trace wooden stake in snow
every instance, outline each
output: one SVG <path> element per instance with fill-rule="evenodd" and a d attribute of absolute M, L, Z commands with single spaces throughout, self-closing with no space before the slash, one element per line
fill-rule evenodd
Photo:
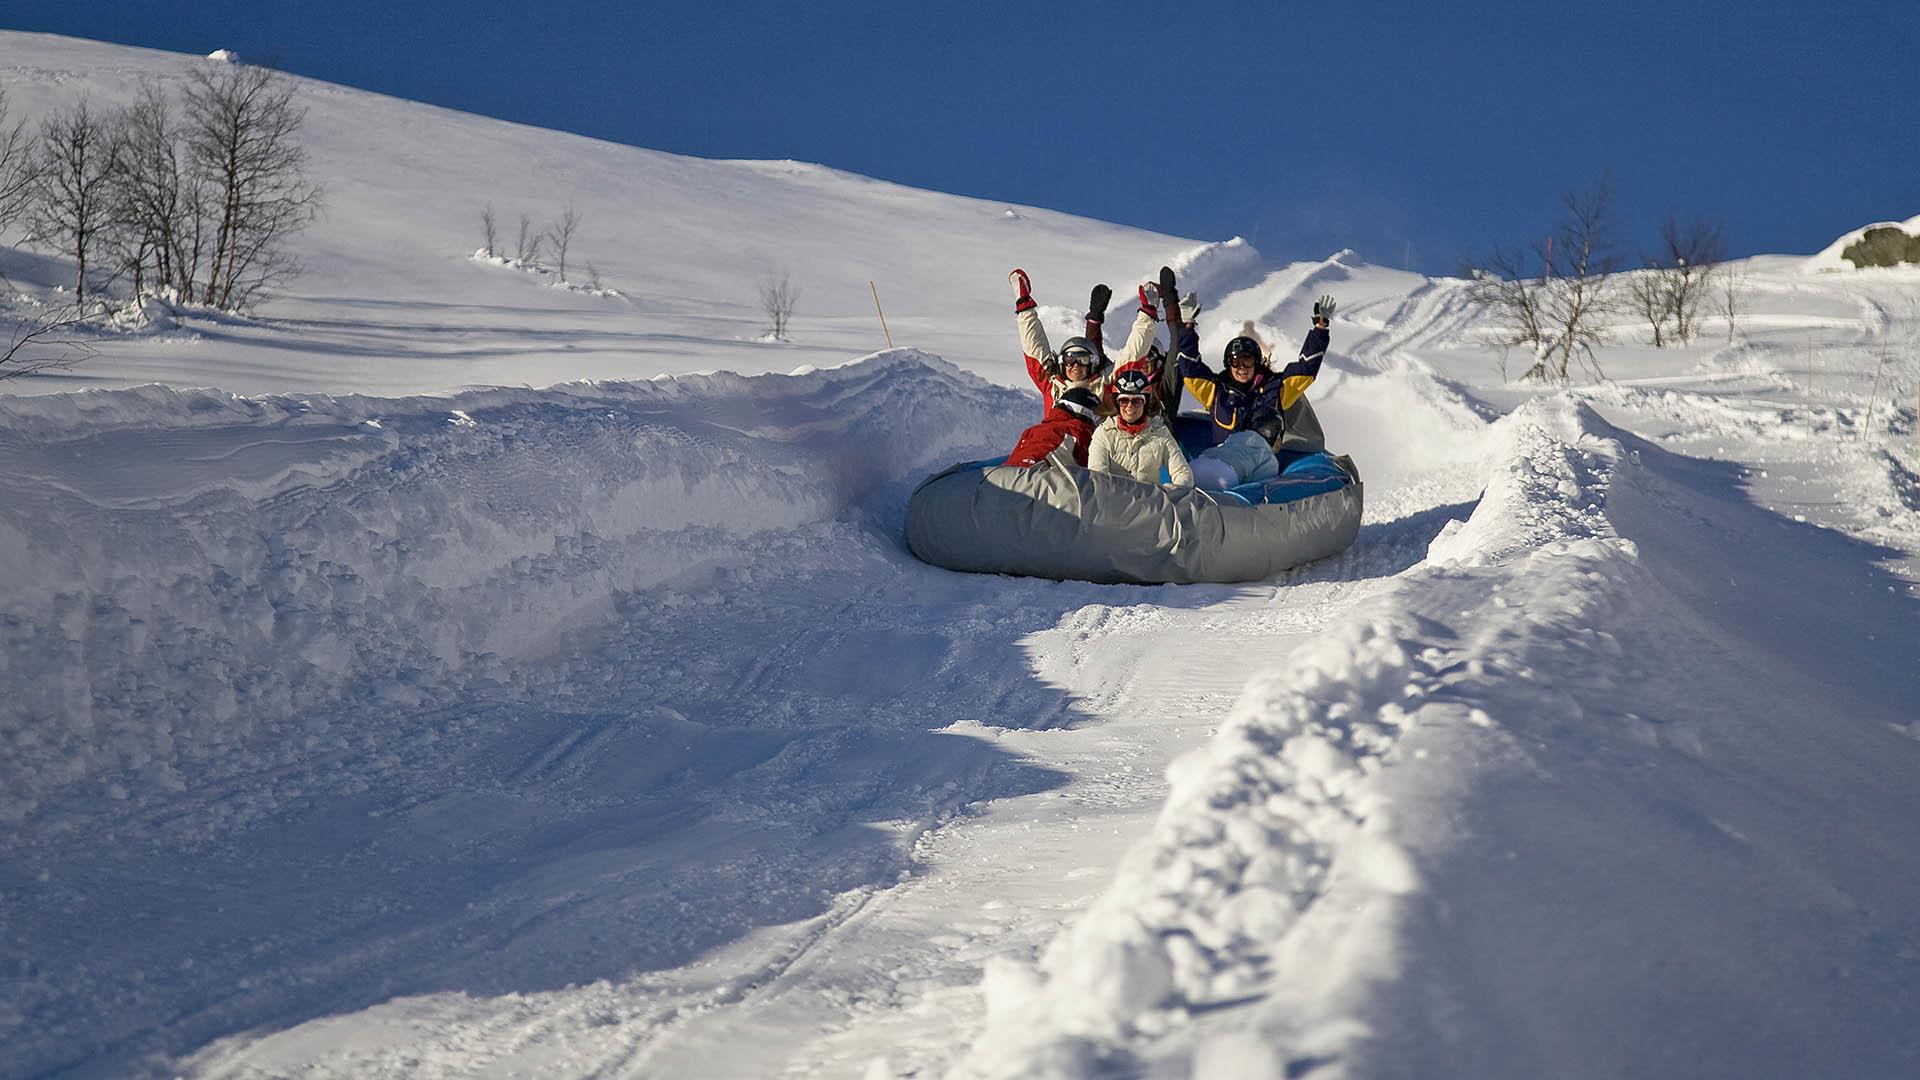
<path fill-rule="evenodd" d="M 894 347 L 887 326 L 874 282 L 870 280 L 870 289 L 872 293 L 877 313 L 879 317 L 889 350 Z"/>
<path fill-rule="evenodd" d="M 1808 354 L 1806 419 L 1807 433 L 1811 436 L 1813 429 L 1813 395 L 1814 361 L 1813 341 L 1810 334 L 1808 344 Z"/>
<path fill-rule="evenodd" d="M 1871 429 L 1871 422 L 1882 372 L 1887 355 L 1887 345 L 1883 340 L 1883 348 L 1876 366 L 1876 370 L 1868 405 L 1862 427 L 1862 437 L 1870 437 Z"/>

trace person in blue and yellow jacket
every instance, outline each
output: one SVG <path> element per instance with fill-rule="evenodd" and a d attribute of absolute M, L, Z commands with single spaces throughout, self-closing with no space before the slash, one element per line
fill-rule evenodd
<path fill-rule="evenodd" d="M 1330 322 L 1336 303 L 1330 295 L 1322 295 L 1313 306 L 1313 328 L 1308 332 L 1298 358 L 1277 371 L 1268 364 L 1256 339 L 1241 334 L 1228 342 L 1224 351 L 1224 372 L 1216 372 L 1200 358 L 1197 331 L 1189 321 L 1182 322 L 1177 353 L 1178 374 L 1186 391 L 1207 410 L 1211 421 L 1211 445 L 1219 445 L 1237 431 L 1248 429 L 1257 417 L 1283 413 L 1295 404 L 1317 376 L 1329 344 Z M 1278 445 L 1277 432 L 1268 440 Z"/>

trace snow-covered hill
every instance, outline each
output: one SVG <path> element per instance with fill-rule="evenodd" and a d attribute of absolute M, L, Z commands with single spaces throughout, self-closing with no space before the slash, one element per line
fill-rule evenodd
<path fill-rule="evenodd" d="M 1920 858 L 1911 845 L 1920 761 L 1920 272 L 1814 273 L 1803 255 L 1743 260 L 1740 319 L 1683 348 L 1656 350 L 1627 322 L 1597 360 L 1608 379 L 1554 392 L 1508 384 L 1461 283 L 1371 266 L 1356 254 L 1278 264 L 1239 240 L 1207 243 L 882 184 L 808 165 L 690 161 L 307 83 L 315 162 L 333 207 L 300 252 L 311 271 L 252 321 L 183 313 L 178 328 L 113 337 L 71 380 L 6 384 L 0 436 L 0 1076 L 1256 1077 L 1571 1075 L 1908 1076 L 1920 1054 Z M 1330 433 L 1366 475 L 1369 517 L 1350 552 L 1254 586 L 1134 587 L 958 575 L 916 563 L 898 540 L 906 493 L 930 469 L 1004 448 L 1033 415 L 1003 290 L 1006 268 L 1026 265 L 1062 332 L 1095 279 L 1126 287 L 1166 261 L 1202 293 L 1210 354 L 1246 320 L 1287 350 L 1318 292 L 1342 298 L 1331 363 L 1310 392 Z M 103 103 L 189 59 L 34 35 L 0 34 L 0 82 L 30 115 L 82 89 Z M 571 196 L 592 233 L 578 244 L 620 297 L 551 288 L 541 276 L 472 260 L 480 205 L 549 214 Z M 794 345 L 762 343 L 753 289 L 771 267 L 804 288 Z M 24 291 L 59 281 L 58 259 L 0 252 Z M 878 283 L 898 349 L 882 349 L 867 281 Z"/>

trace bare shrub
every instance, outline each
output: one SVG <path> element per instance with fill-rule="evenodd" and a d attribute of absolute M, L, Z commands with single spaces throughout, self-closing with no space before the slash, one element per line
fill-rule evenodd
<path fill-rule="evenodd" d="M 531 219 L 523 213 L 520 217 L 514 259 L 519 262 L 530 263 L 538 259 L 543 244 L 543 234 L 534 230 Z"/>
<path fill-rule="evenodd" d="M 489 258 L 496 258 L 497 234 L 497 227 L 493 206 L 489 203 L 484 208 L 482 214 L 482 222 L 484 243 L 483 248 L 484 255 Z"/>
<path fill-rule="evenodd" d="M 0 381 L 45 371 L 69 368 L 93 354 L 95 350 L 84 338 L 70 333 L 90 321 L 88 314 L 77 304 L 48 311 L 18 323 L 10 335 L 4 353 L 0 353 Z"/>
<path fill-rule="evenodd" d="M 777 279 L 770 275 L 761 284 L 759 294 L 763 310 L 771 321 L 770 331 L 775 340 L 788 341 L 787 331 L 799 294 L 798 288 L 792 285 L 789 274 L 783 272 Z"/>
<path fill-rule="evenodd" d="M 1607 339 L 1606 317 L 1616 303 L 1613 278 L 1617 265 L 1613 249 L 1612 181 L 1604 174 L 1591 189 L 1563 193 L 1562 214 L 1552 233 L 1529 249 L 1501 249 L 1466 268 L 1476 299 L 1493 309 L 1505 324 L 1504 336 L 1495 340 L 1504 348 L 1524 345 L 1533 349 L 1533 359 L 1521 378 L 1568 380 L 1573 359 L 1579 356 L 1599 375 L 1593 349 Z M 1535 265 L 1539 270 L 1537 278 L 1528 272 Z"/>
<path fill-rule="evenodd" d="M 562 283 L 566 282 L 566 264 L 571 241 L 582 221 L 571 201 L 562 215 L 547 227 L 545 235 L 556 255 L 558 280 Z"/>

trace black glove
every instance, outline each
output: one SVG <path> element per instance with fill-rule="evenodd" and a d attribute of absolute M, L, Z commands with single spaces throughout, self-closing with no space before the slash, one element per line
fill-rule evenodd
<path fill-rule="evenodd" d="M 1177 285 L 1174 272 L 1170 266 L 1163 266 L 1160 270 L 1158 292 L 1163 301 L 1164 315 L 1169 326 L 1177 326 L 1180 322 Z"/>
<path fill-rule="evenodd" d="M 1087 315 L 1088 320 L 1102 323 L 1111 298 L 1112 291 L 1105 283 L 1094 286 L 1091 293 Z"/>

